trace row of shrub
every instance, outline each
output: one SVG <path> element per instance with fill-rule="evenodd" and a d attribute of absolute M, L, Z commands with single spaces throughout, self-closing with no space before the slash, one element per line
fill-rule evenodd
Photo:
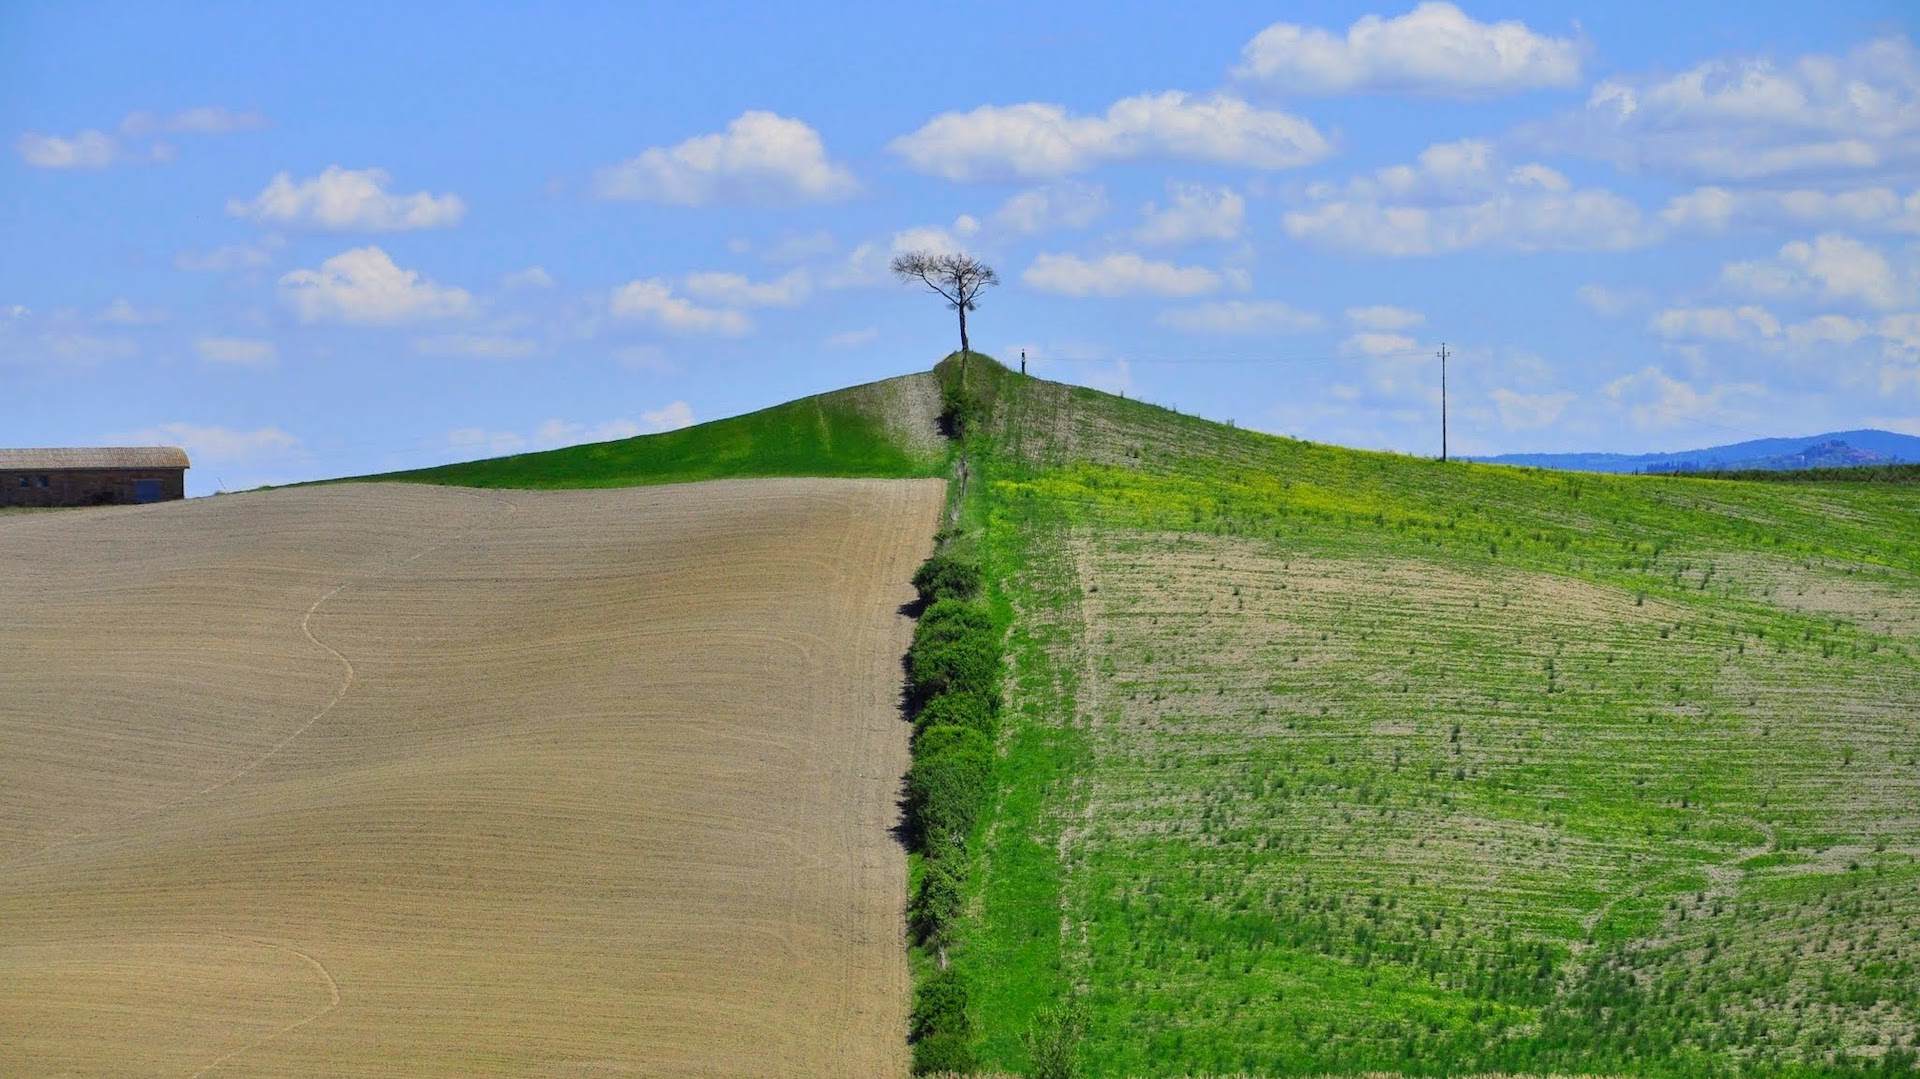
<path fill-rule="evenodd" d="M 913 719 L 912 763 L 907 776 L 907 823 L 922 868 L 909 905 L 909 927 L 915 941 L 930 952 L 931 968 L 916 984 L 910 1027 L 915 1074 L 970 1071 L 974 1066 L 966 984 L 946 956 L 962 911 L 969 865 L 968 839 L 991 799 L 1002 668 L 1000 634 L 981 599 L 982 575 L 978 563 L 938 553 L 919 568 L 913 581 L 923 606 L 906 662 L 909 705 Z"/>

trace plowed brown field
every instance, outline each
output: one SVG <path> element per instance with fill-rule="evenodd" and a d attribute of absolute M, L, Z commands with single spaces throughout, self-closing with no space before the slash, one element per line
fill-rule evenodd
<path fill-rule="evenodd" d="M 940 481 L 790 480 L 585 492 L 483 492 L 414 486 L 342 485 L 144 507 L 0 517 L 0 1073 L 11 1075 L 244 1076 L 883 1076 L 905 1072 L 904 855 L 891 834 L 908 745 L 896 706 L 912 569 L 929 551 L 943 493 Z"/>

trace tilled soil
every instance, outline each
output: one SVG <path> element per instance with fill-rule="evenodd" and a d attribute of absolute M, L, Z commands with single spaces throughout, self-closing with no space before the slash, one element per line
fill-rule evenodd
<path fill-rule="evenodd" d="M 943 495 L 940 481 L 775 480 L 584 492 L 492 492 L 396 485 L 348 485 L 231 496 L 149 507 L 9 516 L 0 522 L 0 687 L 0 1071 L 16 1075 L 399 1076 L 471 1075 L 866 1076 L 904 1073 L 908 975 L 902 937 L 906 860 L 893 832 L 908 735 L 897 708 L 912 570 L 929 551 Z"/>

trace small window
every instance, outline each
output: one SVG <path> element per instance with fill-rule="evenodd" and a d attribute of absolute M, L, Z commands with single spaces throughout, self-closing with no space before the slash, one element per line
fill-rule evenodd
<path fill-rule="evenodd" d="M 37 484 L 39 488 L 48 488 L 50 485 L 50 477 L 45 474 L 38 476 L 38 482 Z"/>
<path fill-rule="evenodd" d="M 23 488 L 27 488 L 31 486 L 31 478 L 26 475 L 21 475 L 19 478 L 19 486 Z"/>

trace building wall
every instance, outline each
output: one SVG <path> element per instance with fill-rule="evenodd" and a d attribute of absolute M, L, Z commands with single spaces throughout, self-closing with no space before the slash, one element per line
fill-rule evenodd
<path fill-rule="evenodd" d="M 0 506 L 57 507 L 135 503 L 135 480 L 159 480 L 162 501 L 184 499 L 184 469 L 150 468 L 124 469 L 84 469 L 16 470 L 0 471 Z"/>

